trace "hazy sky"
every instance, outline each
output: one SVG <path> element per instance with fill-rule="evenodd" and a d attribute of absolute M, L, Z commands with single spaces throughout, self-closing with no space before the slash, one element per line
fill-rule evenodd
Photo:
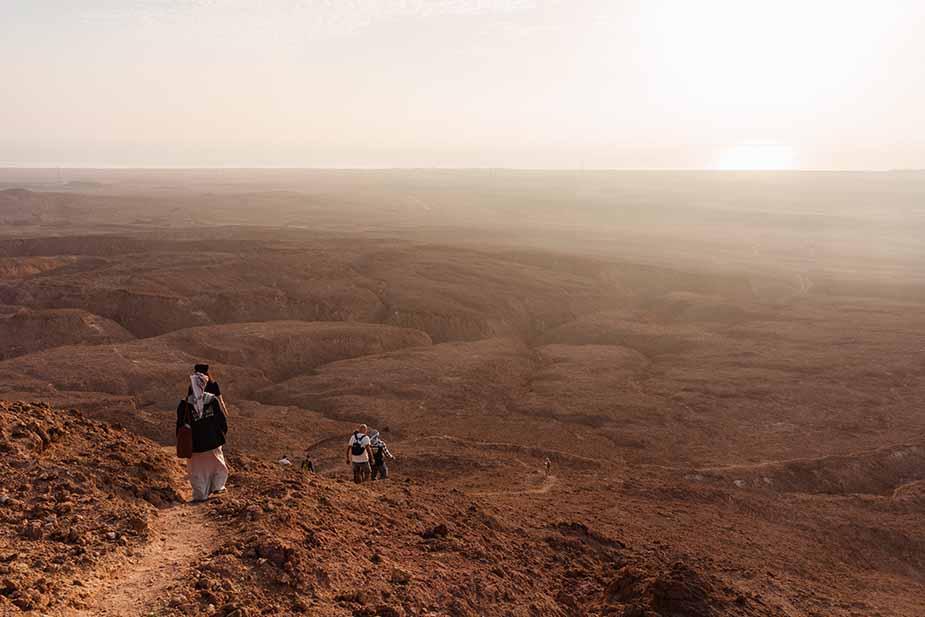
<path fill-rule="evenodd" d="M 925 0 L 431 0 L 0 0 L 0 165 L 157 166 L 460 166 L 661 168 L 736 167 L 879 168 L 925 166 Z"/>

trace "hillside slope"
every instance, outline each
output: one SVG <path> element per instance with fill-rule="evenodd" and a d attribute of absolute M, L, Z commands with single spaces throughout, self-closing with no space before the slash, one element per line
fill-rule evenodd
<path fill-rule="evenodd" d="M 83 418 L 80 413 L 21 403 L 0 403 L 2 503 L 0 509 L 0 608 L 4 614 L 111 615 L 294 615 L 339 616 L 614 615 L 662 617 L 725 615 L 747 616 L 780 615 L 749 592 L 738 590 L 696 561 L 685 561 L 668 547 L 653 551 L 633 547 L 627 539 L 604 534 L 575 519 L 523 519 L 476 496 L 410 483 L 382 483 L 363 487 L 245 458 L 232 459 L 234 471 L 228 493 L 200 506 L 181 503 L 185 489 L 178 464 L 164 448 L 131 433 Z M 554 479 L 535 495 L 539 497 L 555 485 Z"/>

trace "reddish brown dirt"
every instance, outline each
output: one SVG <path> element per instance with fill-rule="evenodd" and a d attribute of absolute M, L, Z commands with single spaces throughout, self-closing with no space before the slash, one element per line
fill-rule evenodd
<path fill-rule="evenodd" d="M 527 497 L 545 500 L 557 487 L 556 477 L 546 478 L 538 488 L 467 495 L 408 482 L 355 485 L 245 458 L 237 460 L 228 493 L 205 505 L 177 504 L 182 483 L 168 454 L 152 442 L 83 419 L 77 414 L 22 403 L 0 404 L 0 427 L 8 441 L 3 484 L 17 489 L 4 494 L 4 522 L 19 533 L 5 534 L 2 601 L 7 611 L 32 609 L 73 617 L 85 615 L 295 614 L 334 615 L 457 615 L 502 614 L 491 607 L 510 606 L 503 614 L 526 615 L 610 614 L 621 610 L 711 615 L 724 606 L 726 615 L 773 615 L 710 575 L 627 546 L 624 538 L 609 537 L 554 514 L 538 518 L 517 516 L 480 497 Z M 43 470 L 33 485 L 20 484 L 22 467 L 35 455 Z M 54 514 L 42 509 L 46 495 L 54 495 Z M 77 486 L 63 478 L 80 478 Z"/>
<path fill-rule="evenodd" d="M 130 432 L 87 420 L 77 411 L 59 412 L 46 406 L 21 403 L 0 403 L 0 502 L 0 578 L 0 607 L 6 615 L 15 609 L 44 611 L 69 605 L 81 606 L 90 593 L 94 579 L 93 572 L 123 565 L 128 556 L 153 540 L 152 521 L 158 517 L 157 509 L 179 501 L 182 484 L 177 464 L 159 448 Z"/>
<path fill-rule="evenodd" d="M 206 196 L 186 190 L 130 194 L 0 193 L 0 393 L 0 399 L 44 401 L 52 405 L 1 405 L 0 612 L 34 614 L 412 616 L 655 616 L 920 617 L 925 613 L 925 364 L 925 286 L 908 268 L 915 250 L 900 242 L 895 255 L 847 255 L 867 224 L 832 214 L 832 227 L 808 228 L 788 213 L 716 211 L 703 220 L 743 231 L 741 238 L 693 224 L 673 242 L 660 244 L 635 227 L 624 252 L 579 245 L 549 200 L 537 193 L 536 221 L 522 228 L 491 224 L 508 206 L 499 187 L 474 196 L 472 216 L 431 221 L 372 208 L 377 191 L 362 186 L 354 193 L 231 194 L 226 187 Z M 174 408 L 193 362 L 210 362 L 230 407 L 230 491 L 198 509 L 178 504 L 188 489 L 171 455 Z M 343 461 L 346 437 L 361 420 L 380 430 L 397 456 L 390 481 L 356 488 Z M 310 454 L 320 473 L 308 477 L 273 463 L 285 452 L 297 462 Z M 420 181 L 437 208 L 457 203 L 442 194 L 460 187 L 426 178 Z M 402 184 L 385 184 L 381 195 L 398 198 Z M 319 188 L 341 185 L 322 173 Z M 767 233 L 755 239 L 756 216 Z"/>
<path fill-rule="evenodd" d="M 135 338 L 115 322 L 77 309 L 58 309 L 34 310 L 19 308 L 5 315 L 0 312 L 0 340 L 4 341 L 0 359 L 17 356 L 52 348 L 70 345 L 94 345 L 124 342 Z"/>
<path fill-rule="evenodd" d="M 153 612 L 152 608 L 162 603 L 171 585 L 183 585 L 187 579 L 195 575 L 199 564 L 205 559 L 216 542 L 218 530 L 210 523 L 207 512 L 193 504 L 181 504 L 160 510 L 151 525 L 151 539 L 148 544 L 129 554 L 123 559 L 93 570 L 82 581 L 83 600 L 72 604 L 77 608 L 64 608 L 59 611 L 65 617 L 104 616 L 121 617 L 148 616 Z"/>

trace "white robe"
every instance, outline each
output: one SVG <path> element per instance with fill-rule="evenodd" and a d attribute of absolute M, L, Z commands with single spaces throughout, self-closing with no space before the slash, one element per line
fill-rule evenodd
<path fill-rule="evenodd" d="M 228 469 L 223 454 L 222 447 L 220 446 L 212 450 L 200 453 L 193 453 L 188 463 L 188 470 L 189 478 L 192 488 L 194 501 L 202 501 L 207 499 L 211 493 L 223 490 L 228 477 Z"/>

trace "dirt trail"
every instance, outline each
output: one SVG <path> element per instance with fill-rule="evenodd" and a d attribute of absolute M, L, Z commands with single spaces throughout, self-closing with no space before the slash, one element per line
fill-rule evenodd
<path fill-rule="evenodd" d="M 554 475 L 545 477 L 543 484 L 537 488 L 508 491 L 479 491 L 466 493 L 469 495 L 481 497 L 492 496 L 523 495 L 536 495 L 549 493 L 558 483 L 558 478 Z"/>
<path fill-rule="evenodd" d="M 416 438 L 417 441 L 434 440 L 444 440 L 483 448 L 525 451 L 529 453 L 534 453 L 539 456 L 544 455 L 554 456 L 566 460 L 570 460 L 588 463 L 598 466 L 601 464 L 601 460 L 586 457 L 555 449 L 502 442 L 484 441 L 470 439 L 443 434 L 441 435 L 434 435 L 424 436 Z"/>
<path fill-rule="evenodd" d="M 207 518 L 207 509 L 202 505 L 184 503 L 161 511 L 152 526 L 152 540 L 143 547 L 100 570 L 84 584 L 83 590 L 89 593 L 79 609 L 68 609 L 61 614 L 67 617 L 102 616 L 121 617 L 142 617 L 152 614 L 155 608 L 166 600 L 166 593 L 172 584 L 189 575 L 192 568 L 214 543 L 215 531 Z"/>

